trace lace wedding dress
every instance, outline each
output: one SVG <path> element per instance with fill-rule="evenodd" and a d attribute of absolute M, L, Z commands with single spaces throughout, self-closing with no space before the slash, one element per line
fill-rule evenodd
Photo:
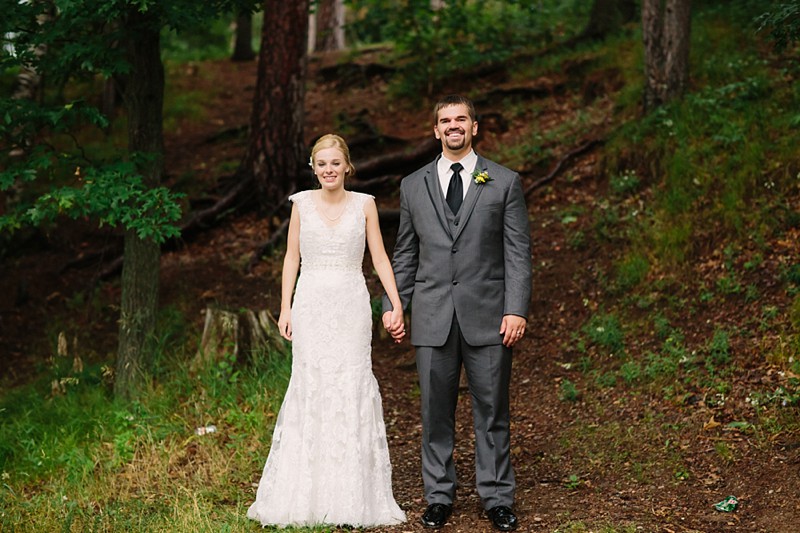
<path fill-rule="evenodd" d="M 380 393 L 371 366 L 371 307 L 362 269 L 365 240 L 364 194 L 349 192 L 343 213 L 336 221 L 329 221 L 316 208 L 310 190 L 292 195 L 300 216 L 300 244 L 301 266 L 292 308 L 292 374 L 273 434 L 271 447 L 255 498 L 246 515 L 266 525 L 294 525 L 345 524 L 353 526 L 394 525 L 405 521 L 405 515 L 394 500 L 391 484 L 391 470 Z"/>

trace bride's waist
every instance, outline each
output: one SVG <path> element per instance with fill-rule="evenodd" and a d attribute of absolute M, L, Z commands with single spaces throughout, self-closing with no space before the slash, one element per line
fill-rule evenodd
<path fill-rule="evenodd" d="M 358 261 L 356 260 L 350 261 L 339 259 L 321 259 L 307 260 L 303 259 L 301 263 L 301 272 L 306 271 L 316 271 L 320 270 L 329 271 L 341 271 L 362 273 L 362 261 Z"/>

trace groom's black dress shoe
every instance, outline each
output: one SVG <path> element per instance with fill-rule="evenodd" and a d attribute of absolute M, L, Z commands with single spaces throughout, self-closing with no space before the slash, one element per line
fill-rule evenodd
<path fill-rule="evenodd" d="M 421 518 L 421 522 L 424 527 L 437 529 L 443 527 L 452 513 L 452 505 L 436 503 L 438 504 L 429 504 Z"/>
<path fill-rule="evenodd" d="M 513 511 L 507 506 L 500 505 L 492 508 L 487 511 L 487 514 L 493 525 L 498 531 L 512 531 L 516 529 L 518 524 L 517 518 Z"/>

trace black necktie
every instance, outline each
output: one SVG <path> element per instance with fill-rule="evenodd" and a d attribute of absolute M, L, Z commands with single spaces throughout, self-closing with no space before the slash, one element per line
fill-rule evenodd
<path fill-rule="evenodd" d="M 453 173 L 446 194 L 446 200 L 453 214 L 457 214 L 463 201 L 463 187 L 460 172 L 463 167 L 460 163 L 454 163 L 451 167 Z"/>

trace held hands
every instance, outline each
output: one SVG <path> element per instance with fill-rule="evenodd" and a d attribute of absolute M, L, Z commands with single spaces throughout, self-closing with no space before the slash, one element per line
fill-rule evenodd
<path fill-rule="evenodd" d="M 502 344 L 509 348 L 515 345 L 524 335 L 527 321 L 525 318 L 515 315 L 504 315 L 499 333 L 503 336 Z"/>
<path fill-rule="evenodd" d="M 406 335 L 406 333 L 402 308 L 397 307 L 391 311 L 384 312 L 382 319 L 384 327 L 390 334 L 396 343 L 400 343 Z"/>
<path fill-rule="evenodd" d="M 292 339 L 291 310 L 282 310 L 279 317 L 278 322 L 278 327 L 280 335 L 285 339 L 291 341 Z"/>

